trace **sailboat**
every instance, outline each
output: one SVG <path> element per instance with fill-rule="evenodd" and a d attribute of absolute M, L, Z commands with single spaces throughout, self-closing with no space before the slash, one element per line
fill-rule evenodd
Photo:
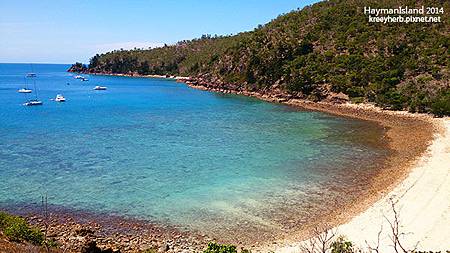
<path fill-rule="evenodd" d="M 44 103 L 38 99 L 38 93 L 36 87 L 36 82 L 34 78 L 36 75 L 32 76 L 29 77 L 32 77 L 33 81 L 33 87 L 35 91 L 35 99 L 31 99 L 24 103 L 23 105 L 28 106 L 32 106 L 41 105 Z"/>
<path fill-rule="evenodd" d="M 17 91 L 17 92 L 22 93 L 31 93 L 32 91 L 33 90 L 29 89 L 28 90 L 26 78 L 24 78 L 25 82 L 25 87 L 22 88 Z"/>

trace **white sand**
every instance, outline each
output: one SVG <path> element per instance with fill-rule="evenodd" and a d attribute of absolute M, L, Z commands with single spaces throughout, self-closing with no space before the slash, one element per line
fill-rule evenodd
<path fill-rule="evenodd" d="M 365 211 L 352 219 L 351 221 L 336 228 L 338 234 L 344 235 L 358 247 L 367 250 L 367 241 L 371 246 L 375 246 L 380 228 L 383 227 L 380 239 L 380 252 L 395 252 L 392 246 L 390 226 L 386 219 L 393 220 L 394 215 L 391 208 L 390 199 L 396 201 L 396 209 L 399 214 L 400 226 L 400 232 L 407 233 L 401 237 L 401 242 L 406 249 L 413 249 L 417 246 L 417 250 L 424 250 L 441 251 L 450 250 L 450 118 L 432 120 L 442 129 L 437 135 L 424 156 L 420 158 L 408 176 L 388 194 Z M 300 242 L 277 246 L 274 252 L 300 252 L 299 248 Z"/>

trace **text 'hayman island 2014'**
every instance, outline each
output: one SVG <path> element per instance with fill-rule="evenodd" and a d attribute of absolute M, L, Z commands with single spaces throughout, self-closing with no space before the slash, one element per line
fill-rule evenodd
<path fill-rule="evenodd" d="M 364 14 L 368 16 L 368 21 L 372 23 L 438 23 L 442 22 L 441 16 L 444 12 L 444 7 L 426 7 L 424 6 L 413 8 L 406 6 L 400 6 L 396 8 L 374 8 L 366 6 L 364 8 Z"/>

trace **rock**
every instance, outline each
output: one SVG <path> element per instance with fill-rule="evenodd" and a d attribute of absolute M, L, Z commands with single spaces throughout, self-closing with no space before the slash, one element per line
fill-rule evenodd
<path fill-rule="evenodd" d="M 94 234 L 94 231 L 89 228 L 82 228 L 75 230 L 76 235 L 82 236 L 86 236 Z"/>
<path fill-rule="evenodd" d="M 166 252 L 170 250 L 170 246 L 167 244 L 166 244 L 162 246 L 158 249 L 158 252 Z"/>
<path fill-rule="evenodd" d="M 81 253 L 113 253 L 116 252 L 111 249 L 102 250 L 102 249 L 97 246 L 95 241 L 91 241 L 87 243 L 86 244 L 81 250 Z"/>
<path fill-rule="evenodd" d="M 349 96 L 341 92 L 339 93 L 332 93 L 334 92 L 330 93 L 326 99 L 327 101 L 337 103 L 344 103 L 348 101 L 349 101 Z"/>

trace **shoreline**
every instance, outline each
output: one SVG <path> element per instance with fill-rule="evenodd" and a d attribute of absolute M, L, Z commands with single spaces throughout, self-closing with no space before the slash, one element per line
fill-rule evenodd
<path fill-rule="evenodd" d="M 384 137 L 388 140 L 388 148 L 392 150 L 393 155 L 389 157 L 381 172 L 374 177 L 368 190 L 350 206 L 342 210 L 335 211 L 330 215 L 325 216 L 320 219 L 327 222 L 327 226 L 336 227 L 349 222 L 356 217 L 366 212 L 376 203 L 390 194 L 409 177 L 416 167 L 417 163 L 421 161 L 428 154 L 428 150 L 435 139 L 435 135 L 442 129 L 437 122 L 438 120 L 427 114 L 414 114 L 403 111 L 390 111 L 368 104 L 358 104 L 342 103 L 342 100 L 322 102 L 315 102 L 294 98 L 279 91 L 256 92 L 243 90 L 225 85 L 212 84 L 204 81 L 200 78 L 180 77 L 175 77 L 175 81 L 184 83 L 191 88 L 213 92 L 242 95 L 256 98 L 270 102 L 283 104 L 303 109 L 322 112 L 338 116 L 358 119 L 377 123 L 387 130 Z M 313 227 L 301 228 L 302 232 L 296 234 L 275 242 L 260 242 L 258 246 L 250 247 L 253 251 L 278 249 L 282 245 L 292 242 L 303 241 L 311 236 Z M 142 77 L 152 77 L 148 76 L 121 74 L 121 76 Z M 107 72 L 106 75 L 116 76 Z M 95 73 L 101 75 L 105 73 Z"/>
<path fill-rule="evenodd" d="M 345 210 L 337 210 L 330 215 L 324 216 L 318 219 L 334 227 L 347 223 L 366 212 L 376 203 L 383 198 L 406 179 L 413 170 L 413 164 L 423 157 L 433 138 L 433 134 L 437 132 L 435 120 L 426 115 L 401 112 L 386 111 L 366 104 L 361 105 L 349 104 L 340 104 L 324 102 L 311 102 L 304 100 L 287 98 L 282 94 L 250 92 L 246 91 L 223 89 L 212 87 L 207 87 L 190 82 L 190 78 L 186 77 L 160 76 L 146 76 L 122 74 L 109 74 L 95 73 L 99 75 L 153 78 L 165 78 L 185 83 L 192 88 L 216 92 L 237 94 L 254 97 L 270 102 L 279 103 L 308 110 L 319 111 L 343 117 L 349 117 L 374 122 L 384 127 L 386 134 L 383 138 L 388 138 L 389 148 L 393 150 L 394 155 L 390 157 L 385 168 L 375 177 L 367 192 L 357 199 Z M 260 242 L 249 248 L 256 253 L 261 250 L 274 250 L 284 252 L 297 249 L 296 243 L 307 238 L 312 227 L 306 228 L 301 227 L 300 232 L 276 242 Z M 123 225 L 119 221 L 117 228 Z M 171 236 L 179 236 L 177 232 Z M 96 221 L 93 215 L 91 221 Z M 190 235 L 196 233 L 191 231 Z M 357 239 L 348 238 L 353 241 Z"/>
<path fill-rule="evenodd" d="M 300 99 L 287 99 L 276 94 L 241 91 L 225 90 L 187 83 L 189 87 L 202 90 L 250 96 L 270 102 L 279 103 L 308 110 L 318 111 L 338 116 L 358 119 L 377 123 L 387 130 L 384 138 L 388 138 L 388 147 L 393 150 L 393 155 L 388 158 L 386 165 L 378 175 L 374 177 L 368 191 L 362 194 L 353 205 L 322 218 L 326 222 L 322 223 L 352 241 L 356 247 L 367 248 L 366 240 L 371 246 L 375 245 L 380 227 L 373 224 L 375 217 L 385 230 L 381 235 L 384 239 L 380 239 L 380 251 L 390 252 L 392 243 L 388 235 L 389 224 L 383 215 L 392 213 L 389 199 L 396 196 L 402 196 L 408 193 L 411 199 L 407 203 L 399 197 L 397 201 L 403 206 L 414 206 L 416 202 L 426 202 L 435 197 L 421 195 L 433 181 L 440 182 L 444 179 L 444 184 L 450 184 L 449 167 L 445 172 L 445 162 L 438 162 L 431 166 L 429 161 L 442 160 L 446 155 L 450 158 L 450 141 L 448 136 L 450 132 L 450 122 L 448 118 L 438 119 L 426 114 L 415 114 L 403 111 L 390 111 L 368 104 L 333 103 L 327 102 L 313 102 Z M 407 247 L 413 248 L 417 246 L 419 250 L 448 250 L 449 246 L 444 246 L 446 236 L 450 236 L 450 217 L 443 221 L 448 228 L 435 231 L 429 230 L 426 236 L 418 233 L 410 238 L 404 239 Z M 254 252 L 264 252 L 271 251 L 287 253 L 299 251 L 301 244 L 311 237 L 313 228 L 308 226 L 302 233 L 294 235 L 279 241 L 264 244 L 258 247 L 251 247 Z M 426 224 L 428 216 L 422 212 L 422 217 L 417 217 L 423 210 L 403 208 L 406 216 L 411 216 L 422 219 L 419 223 Z M 438 198 L 444 202 L 439 207 L 443 212 L 450 216 L 450 198 L 441 191 Z M 432 170 L 434 166 L 442 166 L 436 178 L 418 178 L 417 174 L 424 173 L 423 170 Z M 407 233 L 422 232 L 423 228 L 419 226 L 412 226 L 415 230 L 401 230 Z M 425 184 L 419 189 L 414 191 L 410 189 L 420 183 Z M 422 199 L 414 200 L 414 195 L 420 195 Z M 438 217 L 445 216 L 441 213 L 437 213 Z M 412 218 L 410 223 L 416 223 Z M 438 237 L 442 239 L 429 239 Z M 444 151 L 440 151 L 443 145 Z M 446 228 L 444 224 L 441 228 Z M 378 228 L 375 232 L 374 227 Z"/>
<path fill-rule="evenodd" d="M 183 82 L 191 88 L 208 91 L 241 95 L 258 98 L 270 102 L 279 103 L 303 109 L 322 112 L 338 116 L 358 119 L 377 123 L 386 129 L 385 137 L 393 154 L 389 157 L 380 173 L 374 177 L 368 190 L 350 206 L 344 210 L 338 210 L 329 215 L 322 217 L 328 226 L 342 230 L 344 235 L 347 233 L 350 240 L 354 241 L 357 247 L 367 247 L 366 240 L 373 242 L 378 233 L 372 233 L 365 239 L 361 235 L 367 232 L 359 227 L 373 227 L 370 221 L 373 217 L 374 209 L 381 205 L 380 202 L 384 202 L 384 211 L 389 210 L 391 204 L 386 205 L 386 199 L 395 195 L 405 195 L 398 190 L 410 181 L 418 183 L 419 179 L 410 179 L 426 167 L 427 159 L 439 159 L 439 155 L 432 149 L 437 145 L 445 146 L 445 142 L 440 144 L 450 130 L 447 119 L 437 119 L 427 114 L 415 114 L 403 111 L 396 111 L 384 110 L 371 104 L 357 104 L 343 103 L 338 98 L 338 103 L 332 102 L 314 102 L 301 99 L 296 99 L 282 93 L 270 92 L 263 93 L 229 89 L 228 87 L 218 89 L 215 84 L 211 84 L 195 78 L 184 77 L 176 78 L 177 82 Z M 306 240 L 311 236 L 313 227 L 303 229 L 301 233 L 279 241 L 271 242 L 260 242 L 260 246 L 249 247 L 254 251 L 266 250 L 274 250 L 278 252 L 287 252 L 298 251 L 298 245 L 293 247 L 284 245 Z M 432 241 L 423 244 L 423 250 L 447 250 L 450 246 L 446 247 Z M 360 217 L 366 217 L 366 223 L 354 221 Z M 450 207 L 450 201 L 448 197 L 443 199 L 445 206 L 445 201 Z M 421 211 L 412 209 L 407 215 L 414 215 L 410 213 Z M 450 237 L 450 230 L 442 232 Z M 384 240 L 385 245 L 391 245 L 390 241 Z M 425 198 L 417 201 L 425 202 L 429 200 Z M 440 166 L 446 166 L 441 161 Z M 450 221 L 446 221 L 449 228 Z M 423 230 L 417 226 L 416 230 Z M 450 213 L 449 206 L 446 212 Z M 433 179 L 427 179 L 432 183 Z M 445 174 L 445 170 L 440 172 Z M 388 251 L 392 249 L 388 247 Z"/>

